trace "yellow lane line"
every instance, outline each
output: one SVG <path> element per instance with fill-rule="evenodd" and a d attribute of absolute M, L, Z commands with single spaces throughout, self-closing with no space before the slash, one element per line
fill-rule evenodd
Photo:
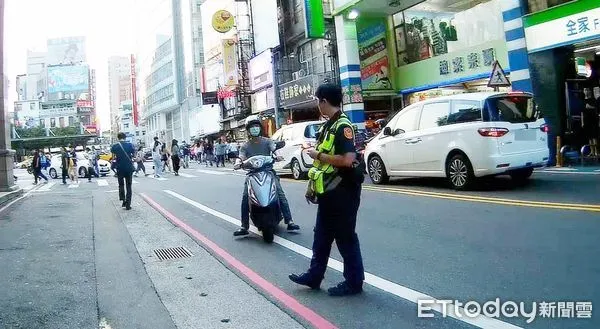
<path fill-rule="evenodd" d="M 363 190 L 379 192 L 389 192 L 397 194 L 428 197 L 451 200 L 484 203 L 503 205 L 553 209 L 572 210 L 595 212 L 600 212 L 600 205 L 585 204 L 565 203 L 548 202 L 542 201 L 534 201 L 510 199 L 487 197 L 471 195 L 464 195 L 452 193 L 445 193 L 406 189 L 381 187 L 369 185 L 363 185 Z M 302 181 L 297 181 L 292 179 L 282 178 L 285 181 L 297 183 L 306 183 Z"/>

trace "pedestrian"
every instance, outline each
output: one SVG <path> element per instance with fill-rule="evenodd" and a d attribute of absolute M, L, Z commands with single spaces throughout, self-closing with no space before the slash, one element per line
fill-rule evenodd
<path fill-rule="evenodd" d="M 44 179 L 46 183 L 48 182 L 48 178 L 42 173 L 42 167 L 41 158 L 44 154 L 39 151 L 41 150 L 36 150 L 33 157 L 32 162 L 32 166 L 34 178 L 34 185 L 37 185 L 39 177 Z"/>
<path fill-rule="evenodd" d="M 119 194 L 119 199 L 123 202 L 122 205 L 126 210 L 131 210 L 132 188 L 132 177 L 135 169 L 133 163 L 133 157 L 135 153 L 135 149 L 131 143 L 126 141 L 126 134 L 121 132 L 117 136 L 119 141 L 111 147 L 111 152 L 116 159 L 116 163 L 118 176 Z"/>
<path fill-rule="evenodd" d="M 76 154 L 74 150 L 73 151 L 70 155 L 68 161 L 68 172 L 71 182 L 72 183 L 79 184 L 78 177 L 79 176 L 77 172 L 77 165 Z"/>
<path fill-rule="evenodd" d="M 166 145 L 164 142 L 162 145 L 162 149 L 161 154 L 162 152 L 162 159 L 161 157 L 162 163 L 163 173 L 168 168 L 170 174 L 172 171 L 170 163 L 170 156 L 169 152 L 166 147 Z"/>
<path fill-rule="evenodd" d="M 207 168 L 210 163 L 211 168 L 213 165 L 214 150 L 213 143 L 210 141 L 207 140 L 205 141 L 204 150 L 205 157 L 206 163 Z"/>
<path fill-rule="evenodd" d="M 221 164 L 223 168 L 225 165 L 225 156 L 227 152 L 227 148 L 228 144 L 225 141 L 225 136 L 223 136 L 216 141 L 215 142 L 214 150 L 216 157 L 216 167 L 219 167 L 219 164 Z"/>
<path fill-rule="evenodd" d="M 161 158 L 162 142 L 161 144 L 158 138 L 159 137 L 154 137 L 154 143 L 152 151 L 152 156 L 154 167 L 154 175 L 155 179 L 160 177 L 160 173 L 162 173 Z"/>
<path fill-rule="evenodd" d="M 228 159 L 230 163 L 233 163 L 238 156 L 238 153 L 239 151 L 237 143 L 233 142 L 230 142 L 228 146 Z"/>
<path fill-rule="evenodd" d="M 92 182 L 92 176 L 99 178 L 99 175 L 95 168 L 97 163 L 97 159 L 95 151 L 88 147 L 86 148 L 87 154 L 86 152 L 86 157 L 88 161 L 88 165 L 86 174 L 88 181 L 88 182 Z"/>
<path fill-rule="evenodd" d="M 191 152 L 190 147 L 184 140 L 181 147 L 182 154 L 183 156 L 183 167 L 187 169 L 188 167 L 189 169 L 189 163 L 191 155 Z"/>
<path fill-rule="evenodd" d="M 171 158 L 173 165 L 173 169 L 175 176 L 179 176 L 180 162 L 181 158 L 180 157 L 180 150 L 178 145 L 178 141 L 175 139 L 172 140 L 171 153 Z"/>
<path fill-rule="evenodd" d="M 344 262 L 344 281 L 327 290 L 330 296 L 340 296 L 356 294 L 361 293 L 364 279 L 364 270 L 358 237 L 355 231 L 358 208 L 360 203 L 361 185 L 364 179 L 362 164 L 358 159 L 354 143 L 354 133 L 352 124 L 348 118 L 341 110 L 342 92 L 340 87 L 332 84 L 323 84 L 317 88 L 315 94 L 321 114 L 329 119 L 320 129 L 316 148 L 308 150 L 308 155 L 315 160 L 309 172 L 309 182 L 306 194 L 307 201 L 318 204 L 316 222 L 314 231 L 313 254 L 308 271 L 302 274 L 290 274 L 289 279 L 298 284 L 318 289 L 324 277 L 333 241 L 335 241 Z"/>
<path fill-rule="evenodd" d="M 67 184 L 66 179 L 69 175 L 68 171 L 69 167 L 69 164 L 70 156 L 65 147 L 62 147 L 61 159 L 62 183 L 66 185 Z"/>
<path fill-rule="evenodd" d="M 143 147 L 140 146 L 135 157 L 135 161 L 137 162 L 137 167 L 134 176 L 138 177 L 137 176 L 140 170 L 143 172 L 144 176 L 148 176 L 148 175 L 145 170 L 144 161 L 144 154 Z"/>

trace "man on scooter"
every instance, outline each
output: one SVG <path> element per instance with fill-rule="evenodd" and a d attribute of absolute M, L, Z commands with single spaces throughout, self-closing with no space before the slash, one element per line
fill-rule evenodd
<path fill-rule="evenodd" d="M 239 151 L 239 157 L 236 161 L 236 166 L 240 166 L 241 162 L 253 156 L 261 155 L 266 156 L 272 155 L 275 150 L 275 145 L 274 141 L 268 138 L 262 137 L 262 127 L 261 122 L 257 119 L 249 119 L 246 124 L 246 129 L 250 140 L 242 146 Z M 281 187 L 278 176 L 275 175 L 279 200 L 281 209 L 288 231 L 298 230 L 299 226 L 294 223 L 292 219 L 291 213 L 287 199 Z M 248 195 L 247 182 L 244 186 L 241 208 L 241 218 L 242 224 L 241 228 L 233 233 L 234 236 L 244 236 L 249 234 L 249 213 L 250 209 Z"/>

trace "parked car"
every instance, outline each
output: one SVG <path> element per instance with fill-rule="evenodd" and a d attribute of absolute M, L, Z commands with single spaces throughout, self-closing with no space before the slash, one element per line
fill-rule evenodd
<path fill-rule="evenodd" d="M 325 122 L 321 121 L 308 121 L 282 126 L 271 138 L 275 141 L 285 141 L 285 146 L 275 153 L 285 159 L 275 163 L 274 168 L 276 171 L 291 172 L 295 180 L 303 179 L 307 174 L 308 170 L 312 167 L 313 159 L 309 157 L 306 149 L 315 145 L 316 141 L 316 135 L 321 126 Z"/>
<path fill-rule="evenodd" d="M 54 179 L 61 178 L 62 176 L 61 160 L 62 154 L 57 154 L 52 156 L 50 168 L 48 170 L 50 177 Z M 89 164 L 89 160 L 87 158 L 85 153 L 81 152 L 76 152 L 77 160 L 77 172 L 80 178 L 84 178 L 87 174 L 87 169 Z"/>
<path fill-rule="evenodd" d="M 112 154 L 109 152 L 100 152 L 99 157 L 101 159 L 110 162 L 112 158 Z"/>
<path fill-rule="evenodd" d="M 365 152 L 368 168 L 368 173 L 374 184 L 386 183 L 390 177 L 406 176 L 419 177 L 446 177 L 453 188 L 460 190 L 466 189 L 474 183 L 476 177 L 507 174 L 516 180 L 524 181 L 532 175 L 534 168 L 544 166 L 549 159 L 548 138 L 548 127 L 536 107 L 531 94 L 527 93 L 483 93 L 479 92 L 442 97 L 419 102 L 409 106 L 395 115 L 380 133 L 368 143 Z"/>
<path fill-rule="evenodd" d="M 99 175 L 103 177 L 108 176 L 106 175 L 110 174 L 111 170 L 110 162 L 105 160 L 99 159 L 98 162 Z"/>

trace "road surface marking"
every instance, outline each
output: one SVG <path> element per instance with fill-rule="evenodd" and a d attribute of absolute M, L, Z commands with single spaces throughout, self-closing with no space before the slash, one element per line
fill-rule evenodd
<path fill-rule="evenodd" d="M 538 171 L 547 171 L 551 170 L 562 171 L 575 171 L 578 169 L 567 167 L 548 167 L 544 169 L 535 170 Z"/>
<path fill-rule="evenodd" d="M 152 176 L 150 176 L 148 177 L 155 180 L 164 181 L 168 180 L 167 178 L 161 177 L 157 177 L 159 178 Z"/>
<path fill-rule="evenodd" d="M 98 179 L 97 181 L 97 185 L 100 186 L 108 186 L 109 184 L 107 180 L 105 179 Z"/>
<path fill-rule="evenodd" d="M 182 173 L 179 174 L 179 175 L 186 178 L 194 178 L 198 176 Z"/>
<path fill-rule="evenodd" d="M 503 205 L 553 209 L 600 212 L 600 205 L 588 204 L 564 203 L 540 201 L 509 199 L 488 197 L 464 194 L 435 192 L 413 189 L 394 188 L 368 185 L 362 185 L 363 190 L 379 192 L 388 192 L 407 195 L 437 198 L 451 200 L 496 204 Z M 304 182 L 286 178 L 280 178 L 283 181 L 298 183 L 306 183 Z"/>
<path fill-rule="evenodd" d="M 141 193 L 142 198 L 171 222 L 191 235 L 205 247 L 210 249 L 222 259 L 256 285 L 282 303 L 288 308 L 310 323 L 314 328 L 323 329 L 337 329 L 336 326 L 309 308 L 305 306 L 289 295 L 265 279 L 245 265 L 215 243 L 197 231 L 195 230 L 166 210 L 153 200 L 143 193 Z"/>
<path fill-rule="evenodd" d="M 365 282 L 373 286 L 396 296 L 412 302 L 416 304 L 421 299 L 437 300 L 435 298 L 382 278 L 370 273 L 365 272 Z M 470 318 L 460 315 L 465 313 L 464 309 L 459 306 L 460 313 L 456 316 L 454 304 L 447 304 L 450 306 L 446 308 L 448 316 L 481 328 L 499 329 L 509 328 L 516 329 L 520 327 L 495 319 L 482 316 L 475 318 Z M 201 210 L 214 216 L 237 226 L 241 226 L 241 221 L 235 218 L 208 207 L 170 190 L 163 190 L 164 192 Z M 293 242 L 275 235 L 274 242 L 290 250 L 308 258 L 312 258 L 312 252 L 311 250 Z M 343 272 L 343 263 L 329 257 L 328 267 L 339 272 Z M 439 313 L 443 312 L 441 304 L 436 304 L 431 308 Z M 165 213 L 169 213 L 157 204 L 153 206 L 168 217 Z M 256 234 L 260 235 L 255 226 L 251 225 L 249 230 Z M 152 205 L 153 201 L 143 194 L 141 195 Z M 190 227 L 180 221 L 182 225 L 176 224 L 181 227 L 186 227 L 193 231 Z"/>
<path fill-rule="evenodd" d="M 37 192 L 46 192 L 50 190 L 56 184 L 55 182 L 52 182 L 48 183 L 38 189 Z"/>
<path fill-rule="evenodd" d="M 210 174 L 215 175 L 227 175 L 226 173 L 221 171 L 206 170 L 200 169 L 195 170 L 200 173 Z"/>
<path fill-rule="evenodd" d="M 112 328 L 106 319 L 107 318 L 102 318 L 99 323 L 99 329 L 112 329 Z"/>
<path fill-rule="evenodd" d="M 556 209 L 569 210 L 589 211 L 594 212 L 600 212 L 600 205 L 584 204 L 562 203 L 523 200 L 495 198 L 471 195 L 464 195 L 449 193 L 432 192 L 406 189 L 368 186 L 363 185 L 363 189 L 368 191 L 389 192 L 393 193 L 417 196 L 422 196 L 445 199 L 463 201 L 497 204 L 515 206 Z"/>
<path fill-rule="evenodd" d="M 31 185 L 27 185 L 22 188 L 24 192 L 25 191 L 26 192 L 34 188 L 35 187 L 37 186 L 32 184 Z"/>
<path fill-rule="evenodd" d="M 139 182 L 135 180 L 132 180 L 132 184 L 139 184 Z"/>
<path fill-rule="evenodd" d="M 120 191 L 118 189 L 116 190 L 110 190 L 104 192 L 106 193 L 112 193 Z"/>
<path fill-rule="evenodd" d="M 550 170 L 543 170 L 536 173 L 558 174 L 562 174 L 577 175 L 600 175 L 600 172 L 588 172 L 580 171 L 582 172 L 576 171 L 568 171 Z"/>
<path fill-rule="evenodd" d="M 69 184 L 68 187 L 69 189 L 74 188 L 78 188 L 79 186 L 79 184 Z"/>

